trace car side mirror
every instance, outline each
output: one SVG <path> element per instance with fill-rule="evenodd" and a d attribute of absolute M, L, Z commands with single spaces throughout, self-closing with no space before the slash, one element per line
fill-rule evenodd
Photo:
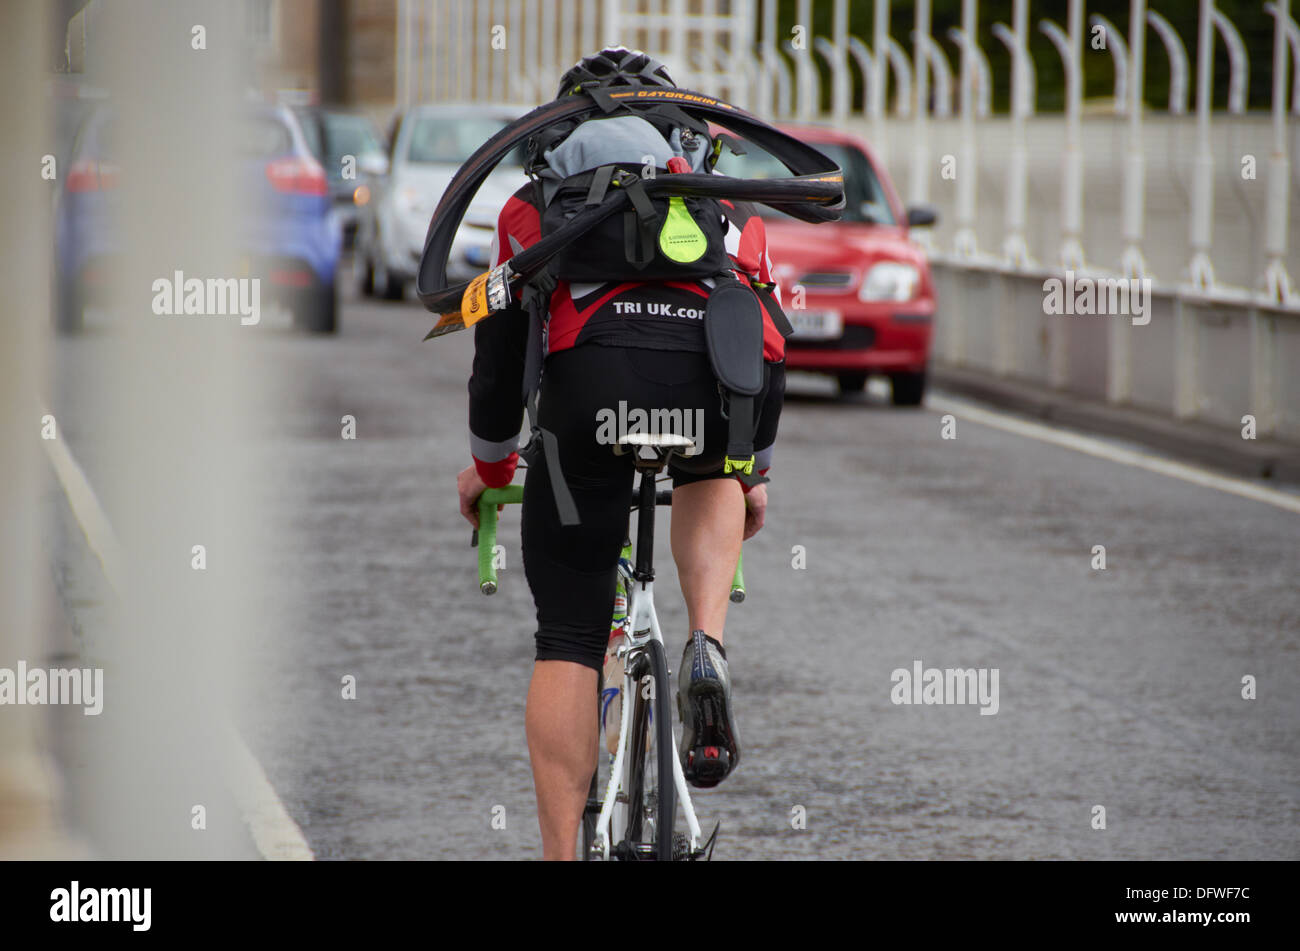
<path fill-rule="evenodd" d="M 933 226 L 938 220 L 937 212 L 929 205 L 918 205 L 907 207 L 907 222 L 909 227 L 920 227 Z"/>
<path fill-rule="evenodd" d="M 389 171 L 389 162 L 386 156 L 380 153 L 371 152 L 362 154 L 358 159 L 357 167 L 361 172 L 373 177 L 385 177 Z"/>

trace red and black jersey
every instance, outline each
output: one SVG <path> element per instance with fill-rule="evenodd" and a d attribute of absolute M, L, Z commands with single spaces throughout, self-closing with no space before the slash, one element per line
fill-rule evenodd
<path fill-rule="evenodd" d="M 552 294 L 546 333 L 546 353 L 554 353 L 588 343 L 656 349 L 704 352 L 706 348 L 703 320 L 710 285 L 707 281 L 572 283 L 560 280 Z M 475 357 L 469 387 L 470 448 L 480 477 L 491 487 L 509 484 L 516 470 L 518 437 L 523 419 L 523 381 L 529 318 L 518 303 L 475 325 Z M 722 201 L 727 216 L 726 248 L 738 280 L 772 284 L 779 304 L 779 288 L 775 288 L 763 221 L 750 203 Z M 499 265 L 540 239 L 540 215 L 531 183 L 510 197 L 499 216 L 492 251 L 493 266 Z M 764 359 L 773 364 L 784 360 L 784 340 L 764 306 Z M 760 470 L 765 472 L 771 446 L 757 446 Z"/>
<path fill-rule="evenodd" d="M 597 340 L 609 344 L 671 350 L 704 351 L 703 316 L 709 290 L 708 281 L 572 283 L 560 280 L 552 296 L 547 332 L 548 354 Z M 727 217 L 726 248 L 740 280 L 773 283 L 763 220 L 749 203 L 722 201 Z M 509 199 L 499 215 L 492 252 L 493 266 L 499 265 L 540 239 L 540 216 L 532 184 L 523 186 Z M 765 311 L 764 358 L 771 363 L 784 359 L 784 340 Z"/>

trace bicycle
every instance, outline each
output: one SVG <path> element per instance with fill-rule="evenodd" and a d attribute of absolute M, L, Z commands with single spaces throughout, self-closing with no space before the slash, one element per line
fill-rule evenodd
<path fill-rule="evenodd" d="M 615 453 L 631 451 L 640 480 L 632 510 L 638 513 L 635 555 L 630 539 L 626 539 L 617 566 L 627 594 L 625 643 L 620 652 L 625 664 L 620 738 L 615 754 L 599 757 L 582 820 L 580 856 L 584 861 L 603 860 L 695 861 L 711 859 L 720 823 L 704 841 L 677 753 L 671 706 L 671 676 L 653 600 L 654 515 L 657 505 L 671 505 L 671 490 L 656 491 L 656 479 L 675 453 L 693 450 L 693 440 L 677 435 L 628 434 L 614 448 Z M 480 527 L 476 534 L 481 592 L 489 596 L 498 590 L 494 559 L 498 505 L 522 502 L 523 486 L 513 485 L 484 491 L 478 502 Z M 738 561 L 729 599 L 736 604 L 744 601 L 743 563 Z M 607 769 L 604 797 L 598 799 L 602 759 Z M 679 803 L 687 832 L 673 831 Z M 599 720 L 602 684 L 598 684 L 596 716 Z"/>

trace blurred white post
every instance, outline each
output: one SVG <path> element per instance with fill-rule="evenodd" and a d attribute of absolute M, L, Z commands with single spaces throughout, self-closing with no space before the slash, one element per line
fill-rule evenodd
<path fill-rule="evenodd" d="M 1062 61 L 1065 73 L 1066 113 L 1066 132 L 1063 150 L 1062 212 L 1062 230 L 1059 262 L 1064 269 L 1082 270 L 1084 263 L 1081 239 L 1083 210 L 1081 136 L 1082 82 L 1082 0 L 1070 0 L 1068 12 L 1068 34 L 1050 20 L 1040 20 L 1040 29 L 1055 46 Z"/>
<path fill-rule="evenodd" d="M 604 0 L 602 15 L 602 29 L 605 38 L 600 45 L 606 47 L 619 45 L 622 41 L 621 33 L 622 29 L 621 16 L 621 0 Z"/>
<path fill-rule="evenodd" d="M 1229 55 L 1229 64 L 1228 111 L 1232 114 L 1243 114 L 1247 108 L 1249 60 L 1245 45 L 1238 30 L 1224 14 L 1211 6 L 1211 16 L 1214 27 L 1223 39 Z"/>
<path fill-rule="evenodd" d="M 765 85 L 762 69 L 758 67 L 752 54 L 757 27 L 753 0 L 734 0 L 737 4 L 733 9 L 729 39 L 729 101 L 751 110 L 755 103 L 755 90 Z"/>
<path fill-rule="evenodd" d="M 1170 64 L 1170 87 L 1168 105 L 1169 112 L 1174 115 L 1182 115 L 1187 113 L 1188 85 L 1188 58 L 1185 47 L 1177 33 L 1167 20 L 1154 11 L 1147 11 L 1147 20 L 1160 38 L 1165 48 Z"/>
<path fill-rule="evenodd" d="M 1267 2 L 1262 5 L 1264 10 L 1277 19 L 1284 29 L 1286 38 L 1291 50 L 1292 60 L 1295 65 L 1293 72 L 1293 83 L 1291 97 L 1291 115 L 1300 116 L 1300 26 L 1293 17 L 1286 13 L 1279 15 L 1277 3 Z"/>
<path fill-rule="evenodd" d="M 558 79 L 555 63 L 556 0 L 540 0 L 542 7 L 538 33 L 539 61 L 539 73 L 536 78 L 538 90 L 536 101 L 540 103 L 547 98 L 547 92 Z"/>
<path fill-rule="evenodd" d="M 889 37 L 890 5 L 892 0 L 875 0 L 873 14 L 873 36 L 874 58 L 871 64 L 871 72 L 869 80 L 864 70 L 864 82 L 868 83 L 868 102 L 873 138 L 872 144 L 883 164 L 888 168 L 890 151 L 885 135 L 885 113 L 887 106 L 887 79 L 886 44 Z"/>
<path fill-rule="evenodd" d="M 922 47 L 924 58 L 933 73 L 933 113 L 936 118 L 948 118 L 952 111 L 952 93 L 953 79 L 951 69 L 941 46 L 928 33 L 922 37 Z"/>
<path fill-rule="evenodd" d="M 525 21 L 524 30 L 524 52 L 523 75 L 527 77 L 529 102 L 534 105 L 541 101 L 540 67 L 541 57 L 540 0 L 524 0 Z"/>
<path fill-rule="evenodd" d="M 423 66 L 425 45 L 432 39 L 432 25 L 427 15 L 431 5 L 428 1 L 422 5 L 413 2 L 411 6 L 412 16 L 416 25 L 412 32 L 414 38 L 418 38 L 418 42 L 414 47 L 413 58 L 408 67 L 413 78 L 413 94 L 415 103 L 423 100 Z"/>
<path fill-rule="evenodd" d="M 21 660 L 32 667 L 42 666 L 54 649 L 48 638 L 49 618 L 41 596 L 50 582 L 41 539 L 50 528 L 41 499 L 49 490 L 48 464 L 43 457 L 41 401 L 48 392 L 49 284 L 44 278 L 50 267 L 49 199 L 55 182 L 41 180 L 41 152 L 53 133 L 46 90 L 49 45 L 46 18 L 53 13 L 52 4 L 0 3 L 0 83 L 5 92 L 0 108 L 7 144 L 0 156 L 0 195 L 9 225 L 0 238 L 0 279 L 5 289 L 5 314 L 0 326 L 0 486 L 0 601 L 5 613 L 0 629 L 0 666 L 13 672 Z M 87 852 L 72 850 L 64 832 L 56 763 L 50 752 L 49 710 L 40 706 L 8 705 L 0 708 L 0 860 L 85 859 Z M 64 439 L 66 419 L 55 419 L 57 440 Z M 20 681 L 16 689 L 24 693 L 28 686 Z"/>
<path fill-rule="evenodd" d="M 507 87 L 507 67 L 509 55 L 508 50 L 516 38 L 512 35 L 508 12 L 507 0 L 493 0 L 493 28 L 499 25 L 505 28 L 506 50 L 490 50 L 490 95 L 495 102 L 506 102 L 509 98 L 509 91 Z"/>
<path fill-rule="evenodd" d="M 410 106 L 411 100 L 411 68 L 413 32 L 414 32 L 412 6 L 413 0 L 400 0 L 399 17 L 402 27 L 399 34 L 400 46 L 401 104 L 404 109 Z"/>
<path fill-rule="evenodd" d="M 471 48 L 474 52 L 474 70 L 475 78 L 472 96 L 475 101 L 492 101 L 490 85 L 491 78 L 488 68 L 494 53 L 491 43 L 492 35 L 492 4 L 489 0 L 474 5 L 475 32 L 473 44 Z"/>
<path fill-rule="evenodd" d="M 847 119 L 852 91 L 850 67 L 848 61 L 847 47 L 848 25 L 848 7 L 847 0 L 834 0 L 833 17 L 832 103 L 832 116 L 837 124 L 841 124 Z M 877 0 L 878 6 L 882 0 Z"/>
<path fill-rule="evenodd" d="M 1113 98 L 1113 111 L 1118 115 L 1126 114 L 1128 106 L 1128 50 L 1122 34 L 1113 23 L 1103 16 L 1093 15 L 1088 18 L 1094 28 L 1100 27 L 1105 38 L 1106 48 L 1111 57 L 1114 71 Z"/>
<path fill-rule="evenodd" d="M 994 24 L 993 33 L 1008 47 L 1012 62 L 1011 121 L 1012 140 L 1007 173 L 1006 202 L 1006 235 L 1003 245 L 1003 253 L 1010 266 L 1024 268 L 1031 263 L 1025 234 L 1028 186 L 1028 167 L 1025 123 L 1032 108 L 1033 94 L 1031 68 L 1027 48 L 1028 0 L 1015 0 L 1013 11 L 1013 29 L 1009 30 L 1002 24 Z M 1011 369 L 1009 365 L 1003 368 L 1007 373 Z"/>
<path fill-rule="evenodd" d="M 1192 286 L 1203 293 L 1214 289 L 1215 279 L 1210 254 L 1212 242 L 1212 223 L 1214 192 L 1213 170 L 1214 164 L 1210 135 L 1213 82 L 1213 48 L 1214 38 L 1212 14 L 1213 0 L 1200 0 L 1198 39 L 1196 128 L 1197 132 L 1197 147 L 1193 167 L 1190 240 L 1192 255 L 1189 265 L 1189 278 Z"/>
<path fill-rule="evenodd" d="M 1128 49 L 1129 57 L 1128 69 L 1127 136 L 1123 186 L 1123 233 L 1125 244 L 1121 260 L 1121 270 L 1128 278 L 1139 278 L 1145 276 L 1146 266 L 1141 247 L 1143 235 L 1145 175 L 1143 137 L 1143 118 L 1145 57 L 1146 0 L 1131 0 Z"/>
<path fill-rule="evenodd" d="M 1264 275 L 1265 294 L 1270 302 L 1289 304 L 1292 294 L 1292 288 L 1285 261 L 1288 242 L 1289 192 L 1290 169 L 1286 113 L 1286 95 L 1288 60 L 1286 33 L 1289 25 L 1294 25 L 1289 12 L 1290 0 L 1279 0 L 1274 6 L 1275 22 L 1273 52 L 1272 121 L 1273 140 L 1269 166 L 1269 185 L 1266 227 L 1266 251 L 1267 263 Z M 1295 70 L 1300 77 L 1300 57 L 1296 58 Z"/>
<path fill-rule="evenodd" d="M 977 118 L 987 118 L 991 113 L 992 72 L 990 64 L 982 49 L 975 43 L 972 47 L 974 59 L 974 71 L 973 75 L 975 111 Z M 954 27 L 949 29 L 948 36 L 962 51 L 964 56 L 966 50 L 966 34 L 963 28 Z"/>
<path fill-rule="evenodd" d="M 580 48 L 573 61 L 575 63 L 582 58 L 597 52 L 594 41 L 596 14 L 596 0 L 582 0 L 582 13 L 580 19 Z"/>
<path fill-rule="evenodd" d="M 930 29 L 930 0 L 916 0 L 913 38 L 913 61 L 915 88 L 915 112 L 912 150 L 913 162 L 910 184 L 911 204 L 923 204 L 927 203 L 930 170 L 928 117 L 929 111 L 928 96 L 929 90 L 928 59 L 926 47 Z M 922 235 L 915 235 L 919 240 Z"/>
<path fill-rule="evenodd" d="M 508 82 L 507 98 L 512 102 L 525 102 L 523 68 L 525 36 L 524 30 L 523 13 L 521 8 L 522 0 L 508 0 L 509 6 L 507 22 Z"/>
<path fill-rule="evenodd" d="M 794 48 L 792 42 L 786 45 L 794 60 L 797 80 L 798 119 L 802 122 L 812 121 L 820 107 L 819 85 L 817 72 L 813 63 L 811 46 L 813 35 L 811 0 L 797 0 L 796 27 L 801 27 L 804 33 L 802 50 Z"/>
<path fill-rule="evenodd" d="M 956 232 L 954 236 L 954 252 L 958 257 L 971 258 L 978 252 L 974 227 L 976 206 L 977 158 L 975 139 L 975 81 L 976 77 L 975 38 L 977 19 L 977 0 L 962 0 L 963 41 L 961 45 L 960 76 L 961 141 L 958 158 L 956 184 L 957 194 Z"/>
<path fill-rule="evenodd" d="M 1125 245 L 1121 259 L 1121 272 L 1130 279 L 1143 279 L 1146 275 L 1146 266 L 1141 249 L 1144 218 L 1144 170 L 1143 126 L 1145 58 L 1146 0 L 1131 0 L 1128 45 L 1127 134 L 1123 184 L 1123 234 Z M 1107 388 L 1107 399 L 1115 403 L 1127 403 L 1132 396 L 1132 336 L 1134 330 L 1130 320 L 1111 320 L 1109 326 Z"/>
<path fill-rule="evenodd" d="M 760 44 L 761 79 L 758 85 L 755 107 L 759 116 L 766 118 L 772 117 L 774 108 L 774 86 L 777 80 L 776 61 L 778 55 L 775 39 L 777 0 L 760 0 L 761 4 L 762 37 Z"/>
<path fill-rule="evenodd" d="M 560 32 L 561 34 L 558 46 L 558 72 L 562 73 L 583 54 L 575 55 L 573 49 L 576 39 L 578 13 L 577 8 L 578 0 L 561 0 Z"/>
<path fill-rule="evenodd" d="M 913 67 L 900 43 L 887 34 L 884 39 L 884 48 L 888 57 L 897 90 L 895 96 L 895 113 L 897 118 L 904 119 L 911 118 L 911 111 L 913 103 L 912 90 L 912 81 Z"/>
<path fill-rule="evenodd" d="M 686 5 L 685 0 L 669 0 L 671 24 L 669 32 L 669 62 L 671 63 L 670 74 L 674 68 L 681 73 L 689 75 L 693 70 L 687 56 L 686 43 Z M 695 83 L 688 83 L 693 89 Z"/>

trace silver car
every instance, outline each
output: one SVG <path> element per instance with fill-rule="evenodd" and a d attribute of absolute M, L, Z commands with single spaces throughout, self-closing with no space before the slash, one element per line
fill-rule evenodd
<path fill-rule="evenodd" d="M 398 121 L 392 137 L 390 172 L 385 180 L 374 182 L 372 200 L 361 208 L 352 266 L 360 293 L 394 300 L 403 298 L 407 284 L 415 278 L 432 214 L 449 182 L 464 161 L 490 137 L 526 111 L 526 107 L 447 105 L 425 105 L 410 108 Z M 508 198 L 527 181 L 518 150 L 505 158 L 485 182 L 468 210 L 454 242 L 448 265 L 448 279 L 453 282 L 465 280 L 487 269 L 497 215 Z"/>

